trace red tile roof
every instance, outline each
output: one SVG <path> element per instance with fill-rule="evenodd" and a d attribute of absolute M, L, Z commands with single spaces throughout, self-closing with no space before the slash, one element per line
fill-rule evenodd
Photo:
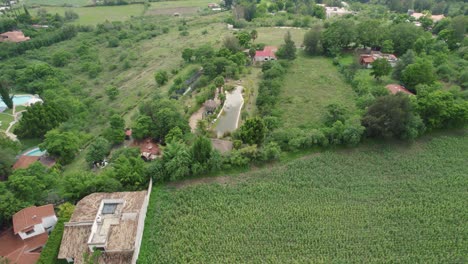
<path fill-rule="evenodd" d="M 361 56 L 361 63 L 369 64 L 374 62 L 374 58 L 371 56 Z"/>
<path fill-rule="evenodd" d="M 30 156 L 22 155 L 24 156 L 20 156 L 13 166 L 13 169 L 25 169 L 29 167 L 32 164 L 37 161 L 41 162 L 44 166 L 48 167 L 52 167 L 56 162 L 53 158 L 45 156 Z"/>
<path fill-rule="evenodd" d="M 396 94 L 396 93 L 400 92 L 412 95 L 414 95 L 413 93 L 408 90 L 404 87 L 400 85 L 396 84 L 390 84 L 386 86 L 386 89 L 390 91 L 392 94 Z"/>
<path fill-rule="evenodd" d="M 265 46 L 263 50 L 261 51 L 256 51 L 255 57 L 271 57 L 276 58 L 275 53 L 277 50 L 277 48 L 273 46 Z"/>
<path fill-rule="evenodd" d="M 149 153 L 153 155 L 158 155 L 160 154 L 160 150 L 158 144 L 153 142 L 151 139 L 145 139 L 145 140 L 137 142 L 135 141 L 134 143 L 135 145 L 140 147 L 140 149 L 141 153 Z"/>
<path fill-rule="evenodd" d="M 14 234 L 19 234 L 17 233 L 42 222 L 42 218 L 49 216 L 55 215 L 54 208 L 52 204 L 42 206 L 38 207 L 34 206 L 25 208 L 13 215 L 13 224 Z"/>
<path fill-rule="evenodd" d="M 24 169 L 29 167 L 30 165 L 39 160 L 40 157 L 38 156 L 27 156 L 23 155 L 17 160 L 13 166 L 13 169 Z"/>
<path fill-rule="evenodd" d="M 2 245 L 0 248 L 0 255 L 8 259 L 11 263 L 20 264 L 33 264 L 37 262 L 39 258 L 40 254 L 37 250 L 41 248 L 46 244 L 48 237 L 47 233 L 43 233 L 25 240 L 22 240 L 18 235 L 14 235 L 12 230 L 10 229 L 0 236 L 0 244 Z"/>

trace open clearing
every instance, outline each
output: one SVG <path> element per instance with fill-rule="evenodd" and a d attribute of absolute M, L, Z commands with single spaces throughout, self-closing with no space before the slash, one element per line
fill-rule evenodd
<path fill-rule="evenodd" d="M 303 41 L 304 34 L 307 32 L 305 29 L 289 28 L 267 27 L 261 27 L 256 29 L 258 33 L 258 37 L 255 41 L 255 43 L 263 43 L 267 45 L 273 45 L 278 47 L 284 43 L 284 37 L 288 30 L 291 34 L 292 40 L 295 42 L 296 46 L 301 46 Z"/>
<path fill-rule="evenodd" d="M 465 262 L 468 237 L 466 219 L 468 212 L 466 205 L 466 187 L 468 183 L 466 160 L 468 149 L 468 133 L 461 136 L 439 136 L 432 138 L 427 137 L 411 145 L 377 143 L 364 145 L 359 148 L 338 152 L 329 151 L 291 162 L 283 166 L 230 178 L 223 177 L 218 181 L 197 181 L 195 185 L 178 188 L 167 186 L 153 188 L 139 261 L 143 263 L 380 263 L 388 262 L 409 263 L 444 263 Z"/>
<path fill-rule="evenodd" d="M 284 127 L 320 127 L 322 123 L 322 116 L 326 110 L 326 106 L 332 103 L 341 103 L 351 111 L 354 107 L 354 93 L 351 86 L 346 83 L 330 59 L 322 57 L 306 57 L 300 53 L 298 57 L 293 62 L 283 83 L 283 87 L 281 91 L 279 106 L 278 107 L 282 113 L 282 120 Z"/>
<path fill-rule="evenodd" d="M 92 1 L 90 0 L 65 0 L 67 1 L 61 0 L 24 0 L 25 4 L 30 5 L 40 5 L 59 6 L 66 6 L 64 5 L 71 6 L 82 6 L 87 5 L 92 3 Z"/>
<path fill-rule="evenodd" d="M 70 10 L 74 11 L 79 15 L 79 19 L 78 19 L 73 22 L 74 24 L 89 25 L 95 25 L 106 21 L 124 21 L 128 19 L 133 16 L 138 16 L 143 14 L 144 8 L 142 4 L 131 4 L 133 5 L 113 6 L 108 6 L 86 7 L 45 7 L 46 10 L 50 13 L 57 13 L 64 16 L 65 11 Z"/>

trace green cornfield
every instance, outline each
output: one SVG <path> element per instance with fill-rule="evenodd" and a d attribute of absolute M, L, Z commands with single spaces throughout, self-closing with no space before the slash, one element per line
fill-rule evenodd
<path fill-rule="evenodd" d="M 278 166 L 228 178 L 221 183 L 197 184 L 176 188 L 169 185 L 154 187 L 147 217 L 139 263 L 468 263 L 468 134 L 461 135 L 428 137 L 412 144 L 400 143 L 379 143 L 367 144 L 355 149 L 325 152 L 313 155 Z"/>

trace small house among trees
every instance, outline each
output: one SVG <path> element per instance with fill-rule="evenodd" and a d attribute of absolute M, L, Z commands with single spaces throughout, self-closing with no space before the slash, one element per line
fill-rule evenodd
<path fill-rule="evenodd" d="M 394 54 L 389 54 L 383 53 L 379 51 L 372 51 L 368 54 L 361 54 L 359 60 L 360 64 L 367 68 L 372 68 L 372 63 L 376 60 L 381 58 L 385 59 L 389 62 L 392 67 L 395 67 L 396 63 L 397 63 L 398 59 Z"/>
<path fill-rule="evenodd" d="M 214 112 L 218 106 L 218 103 L 215 101 L 211 99 L 209 100 L 207 100 L 204 104 L 205 110 L 207 114 L 211 114 L 214 113 Z"/>
<path fill-rule="evenodd" d="M 390 84 L 385 87 L 391 94 L 398 94 L 396 93 L 401 92 L 410 95 L 414 95 L 413 93 L 408 90 L 404 87 L 400 85 L 396 84 Z"/>
<path fill-rule="evenodd" d="M 155 159 L 162 154 L 159 147 L 157 143 L 153 142 L 154 141 L 148 138 L 141 141 L 135 141 L 134 145 L 139 147 L 140 148 L 140 152 L 141 158 L 145 161 L 151 161 Z"/>
<path fill-rule="evenodd" d="M 256 62 L 260 62 L 267 61 L 276 60 L 277 58 L 275 54 L 278 49 L 277 47 L 271 46 L 265 46 L 263 50 L 259 51 L 256 51 L 254 58 L 254 59 Z"/>

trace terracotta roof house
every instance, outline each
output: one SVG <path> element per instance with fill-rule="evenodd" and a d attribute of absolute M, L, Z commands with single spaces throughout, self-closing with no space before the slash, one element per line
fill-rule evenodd
<path fill-rule="evenodd" d="M 398 59 L 394 54 L 391 54 L 383 53 L 379 51 L 372 51 L 369 53 L 361 54 L 360 57 L 360 64 L 366 67 L 367 68 L 372 68 L 372 64 L 375 60 L 380 59 L 385 59 L 389 62 L 392 67 L 395 67 L 396 63 L 397 63 Z"/>
<path fill-rule="evenodd" d="M 154 141 L 148 138 L 140 141 L 134 141 L 133 145 L 138 147 L 140 148 L 141 156 L 145 161 L 148 161 L 156 159 L 161 153 L 160 149 L 157 143 L 153 142 Z"/>
<path fill-rule="evenodd" d="M 8 259 L 11 263 L 26 264 L 35 264 L 39 258 L 41 250 L 46 243 L 48 238 L 48 234 L 55 226 L 57 222 L 57 218 L 54 211 L 53 204 L 41 206 L 38 207 L 34 206 L 22 209 L 13 216 L 13 230 L 7 230 L 4 234 L 0 236 L 0 255 Z"/>
<path fill-rule="evenodd" d="M 268 61 L 277 59 L 275 54 L 278 49 L 276 47 L 272 46 L 265 46 L 263 50 L 261 51 L 256 51 L 256 53 L 254 59 L 257 62 Z"/>
<path fill-rule="evenodd" d="M 12 42 L 17 43 L 26 41 L 30 39 L 30 37 L 26 37 L 23 33 L 22 31 L 11 31 L 7 32 L 0 34 L 0 42 Z"/>
<path fill-rule="evenodd" d="M 414 95 L 413 93 L 408 90 L 404 87 L 400 85 L 396 84 L 390 84 L 385 87 L 385 88 L 391 92 L 389 93 L 396 94 L 399 92 L 406 93 L 404 94 Z"/>
<path fill-rule="evenodd" d="M 55 165 L 56 161 L 52 158 L 47 156 L 31 156 L 23 155 L 18 158 L 18 159 L 13 166 L 13 169 L 25 169 L 29 167 L 32 164 L 37 161 L 47 167 L 51 167 Z"/>
<path fill-rule="evenodd" d="M 65 224 L 64 231 L 60 248 L 58 258 L 79 264 L 84 263 L 83 254 L 91 254 L 96 250 L 102 251 L 97 263 L 114 264 L 121 264 L 136 263 L 138 256 L 144 225 L 150 190 L 146 191 L 132 192 L 98 193 L 94 193 L 87 196 L 78 202 L 72 215 L 69 222 Z"/>

